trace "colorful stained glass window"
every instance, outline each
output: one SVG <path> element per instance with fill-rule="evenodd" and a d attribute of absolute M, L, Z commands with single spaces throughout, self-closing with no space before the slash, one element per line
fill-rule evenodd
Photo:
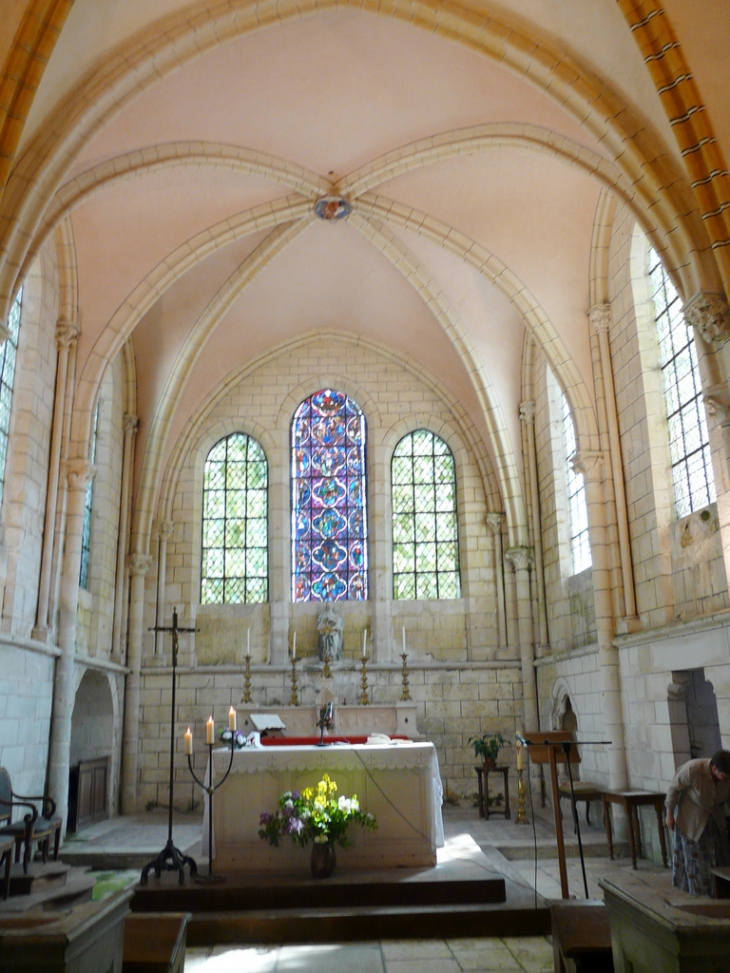
<path fill-rule="evenodd" d="M 8 323 L 8 337 L 0 347 L 0 506 L 2 504 L 9 433 L 15 368 L 22 303 L 22 287 L 18 292 L 11 307 Z"/>
<path fill-rule="evenodd" d="M 343 393 L 324 388 L 303 401 L 294 414 L 291 431 L 292 523 L 292 601 L 320 601 L 365 600 L 368 596 L 366 456 L 366 420 L 358 404 Z"/>
<path fill-rule="evenodd" d="M 82 540 L 79 585 L 84 588 L 88 588 L 90 555 L 93 500 L 94 479 L 90 479 L 86 490 L 82 531 Z M 98 432 L 99 406 L 95 410 L 90 461 L 93 465 L 96 460 Z"/>
<path fill-rule="evenodd" d="M 455 465 L 452 452 L 444 441 L 426 429 L 419 429 L 400 440 L 394 452 L 391 467 L 392 491 L 394 599 L 448 599 L 460 597 L 459 553 Z"/>
<path fill-rule="evenodd" d="M 704 403 L 696 349 L 692 328 L 686 323 L 681 300 L 654 249 L 649 249 L 649 275 L 659 343 L 660 361 L 663 376 L 669 433 L 669 440 L 677 515 L 681 518 L 713 502 L 716 497 Z"/>
<path fill-rule="evenodd" d="M 264 451 L 254 439 L 241 433 L 235 433 L 217 442 L 209 452 L 204 469 L 201 604 L 231 604 L 264 602 L 268 600 L 268 467 Z"/>

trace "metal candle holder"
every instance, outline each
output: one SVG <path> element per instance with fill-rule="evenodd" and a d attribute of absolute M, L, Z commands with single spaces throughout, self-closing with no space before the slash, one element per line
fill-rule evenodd
<path fill-rule="evenodd" d="M 197 877 L 196 882 L 221 882 L 224 878 L 213 875 L 213 847 L 212 843 L 213 821 L 213 799 L 215 791 L 225 782 L 231 772 L 235 742 L 235 735 L 232 731 L 230 743 L 230 757 L 228 767 L 222 779 L 214 785 L 213 780 L 213 753 L 214 743 L 207 743 L 209 756 L 208 761 L 209 770 L 207 787 L 195 774 L 192 764 L 192 755 L 188 754 L 187 759 L 190 772 L 195 782 L 208 794 L 208 840 L 209 868 L 207 877 Z"/>
<path fill-rule="evenodd" d="M 244 703 L 251 703 L 251 672 L 250 667 L 251 665 L 250 656 L 247 655 L 245 660 L 244 681 L 244 693 L 242 701 Z"/>
<path fill-rule="evenodd" d="M 326 656 L 324 660 L 323 672 L 322 674 L 324 679 L 331 679 L 332 677 L 330 667 L 330 663 L 329 656 Z"/>
<path fill-rule="evenodd" d="M 361 673 L 361 690 L 360 705 L 366 706 L 369 705 L 368 686 L 367 669 L 366 664 L 370 656 L 362 656 Z"/>
<path fill-rule="evenodd" d="M 291 693 L 289 705 L 294 706 L 298 706 L 299 704 L 297 679 L 296 670 L 296 658 L 291 658 Z"/>
<path fill-rule="evenodd" d="M 402 652 L 402 686 L 401 701 L 409 701 L 411 698 L 409 688 L 409 681 L 407 665 L 407 652 Z"/>
<path fill-rule="evenodd" d="M 523 769 L 519 768 L 517 771 L 517 816 L 514 824 L 529 824 L 525 814 L 525 795 L 523 779 Z"/>

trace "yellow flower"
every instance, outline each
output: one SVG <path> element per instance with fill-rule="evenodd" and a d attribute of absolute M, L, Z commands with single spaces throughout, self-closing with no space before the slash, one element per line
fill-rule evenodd
<path fill-rule="evenodd" d="M 302 798 L 306 801 L 311 801 L 315 793 L 311 787 L 308 787 L 303 789 L 301 793 Z"/>

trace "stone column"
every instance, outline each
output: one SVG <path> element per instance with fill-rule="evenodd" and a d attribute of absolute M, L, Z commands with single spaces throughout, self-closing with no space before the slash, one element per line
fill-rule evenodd
<path fill-rule="evenodd" d="M 43 544 L 39 584 L 38 606 L 33 637 L 46 642 L 49 629 L 48 617 L 52 577 L 53 553 L 60 478 L 65 406 L 68 392 L 69 360 L 70 351 L 76 346 L 80 332 L 76 324 L 60 318 L 56 328 L 57 357 L 56 380 L 45 512 Z"/>
<path fill-rule="evenodd" d="M 548 635 L 544 581 L 542 546 L 542 537 L 538 491 L 538 479 L 535 437 L 535 402 L 530 399 L 519 404 L 519 417 L 523 425 L 526 449 L 526 470 L 530 500 L 531 528 L 534 549 L 536 609 L 536 616 L 538 624 L 538 645 L 548 647 Z"/>
<path fill-rule="evenodd" d="M 174 523 L 170 521 L 161 521 L 157 523 L 158 547 L 157 605 L 157 624 L 165 625 L 169 623 L 166 617 L 166 573 L 167 543 L 174 530 Z M 155 645 L 157 648 L 157 641 L 158 633 L 155 633 Z"/>
<path fill-rule="evenodd" d="M 498 631 L 497 635 L 499 648 L 505 647 L 508 643 L 506 622 L 502 540 L 502 525 L 504 518 L 504 514 L 500 512 L 487 512 L 486 517 L 486 525 L 489 533 L 493 539 L 494 567 L 495 571 Z"/>
<path fill-rule="evenodd" d="M 533 731 L 539 729 L 536 682 L 534 662 L 534 642 L 531 592 L 530 587 L 530 569 L 533 563 L 533 553 L 530 547 L 512 547 L 505 552 L 505 556 L 511 563 L 515 573 L 518 616 L 518 626 L 523 688 L 524 712 L 524 730 Z"/>
<path fill-rule="evenodd" d="M 368 605 L 371 611 L 371 630 L 370 652 L 373 662 L 389 662 L 393 660 L 393 621 L 392 617 L 393 595 L 392 551 L 392 512 L 390 497 L 388 454 L 382 444 L 376 444 L 370 452 L 370 491 L 369 521 L 370 525 L 369 548 L 370 552 Z"/>
<path fill-rule="evenodd" d="M 68 491 L 65 544 L 61 582 L 60 615 L 58 641 L 62 655 L 56 660 L 48 776 L 49 793 L 57 805 L 57 812 L 63 819 L 64 831 L 68 814 L 68 799 L 71 723 L 75 696 L 74 675 L 74 663 L 80 567 L 85 500 L 87 488 L 95 473 L 95 468 L 87 459 L 78 459 L 67 462 Z"/>
<path fill-rule="evenodd" d="M 610 570 L 605 521 L 605 501 L 603 485 L 603 456 L 600 452 L 580 451 L 573 459 L 573 469 L 584 476 L 589 525 L 589 532 L 592 560 L 592 574 L 604 719 L 607 737 L 611 742 L 608 752 L 610 784 L 611 789 L 626 789 L 628 778 L 624 739 L 624 727 L 621 699 L 621 687 L 618 650 L 613 644 L 615 632 L 615 623 L 610 585 Z"/>
<path fill-rule="evenodd" d="M 127 603 L 127 574 L 126 570 L 130 507 L 131 503 L 131 485 L 135 439 L 138 426 L 138 417 L 130 415 L 124 415 L 123 422 L 122 480 L 120 495 L 120 511 L 117 554 L 112 650 L 113 658 L 118 662 L 123 662 L 123 651 L 125 626 L 125 610 Z"/>
<path fill-rule="evenodd" d="M 130 671 L 127 676 L 125 689 L 121 803 L 123 814 L 134 814 L 136 809 L 137 771 L 138 760 L 140 691 L 144 613 L 145 578 L 152 562 L 151 556 L 137 553 L 130 557 L 129 570 L 131 578 L 130 591 L 128 665 Z"/>

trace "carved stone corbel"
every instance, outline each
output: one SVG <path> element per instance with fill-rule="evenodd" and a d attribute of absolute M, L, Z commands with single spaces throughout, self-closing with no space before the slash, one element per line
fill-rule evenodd
<path fill-rule="evenodd" d="M 721 347 L 730 337 L 730 307 L 726 298 L 723 294 L 711 294 L 699 293 L 688 302 L 684 309 L 685 317 L 706 344 Z"/>

